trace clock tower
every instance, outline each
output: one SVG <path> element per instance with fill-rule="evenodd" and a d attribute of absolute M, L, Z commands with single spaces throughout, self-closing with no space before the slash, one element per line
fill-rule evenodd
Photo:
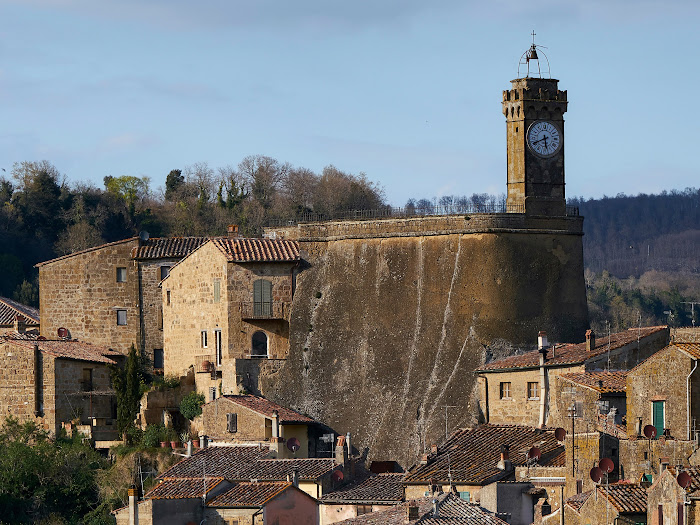
<path fill-rule="evenodd" d="M 514 211 L 521 211 L 529 215 L 565 216 L 564 143 L 564 121 L 563 116 L 567 109 L 567 92 L 558 90 L 558 79 L 543 78 L 539 71 L 538 53 L 543 53 L 533 44 L 521 60 L 521 64 L 527 64 L 527 76 L 511 81 L 511 89 L 503 92 L 502 110 L 506 117 L 507 133 L 507 205 Z M 538 77 L 530 76 L 531 60 L 537 60 Z"/>

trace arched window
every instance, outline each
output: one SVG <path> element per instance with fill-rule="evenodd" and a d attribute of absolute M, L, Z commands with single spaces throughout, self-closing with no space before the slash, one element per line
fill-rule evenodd
<path fill-rule="evenodd" d="M 258 331 L 253 334 L 252 339 L 251 357 L 268 357 L 268 339 L 266 334 L 262 331 Z"/>
<path fill-rule="evenodd" d="M 263 279 L 259 279 L 254 282 L 254 315 L 257 317 L 270 317 L 272 313 L 272 284 L 270 281 Z"/>

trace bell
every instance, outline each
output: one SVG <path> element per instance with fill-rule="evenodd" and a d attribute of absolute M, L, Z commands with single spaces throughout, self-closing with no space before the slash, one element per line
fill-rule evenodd
<path fill-rule="evenodd" d="M 538 59 L 538 57 L 535 45 L 533 44 L 527 53 L 527 59 L 529 60 L 533 60 Z"/>

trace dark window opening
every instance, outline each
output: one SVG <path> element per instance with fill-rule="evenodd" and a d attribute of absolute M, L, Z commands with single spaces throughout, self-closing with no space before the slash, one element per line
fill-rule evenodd
<path fill-rule="evenodd" d="M 127 325 L 127 311 L 121 309 L 116 311 L 117 317 L 117 325 L 122 326 Z"/>
<path fill-rule="evenodd" d="M 93 370 L 90 368 L 84 368 L 82 372 L 81 390 L 85 392 L 89 392 L 93 390 Z"/>
<path fill-rule="evenodd" d="M 160 280 L 162 280 L 168 276 L 170 272 L 171 266 L 161 266 L 160 269 Z"/>
<path fill-rule="evenodd" d="M 227 431 L 230 433 L 236 433 L 237 431 L 237 414 L 235 413 L 227 413 Z"/>
<path fill-rule="evenodd" d="M 164 350 L 162 349 L 154 349 L 154 356 L 153 365 L 154 369 L 163 369 L 164 367 Z"/>
<path fill-rule="evenodd" d="M 116 270 L 116 281 L 119 282 L 126 282 L 127 278 L 126 268 L 124 267 L 117 267 Z"/>
<path fill-rule="evenodd" d="M 267 357 L 268 353 L 268 339 L 266 334 L 262 331 L 258 331 L 253 334 L 252 338 L 252 342 L 251 357 Z"/>

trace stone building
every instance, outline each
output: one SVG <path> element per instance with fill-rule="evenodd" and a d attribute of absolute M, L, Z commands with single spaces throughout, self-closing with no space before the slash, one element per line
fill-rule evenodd
<path fill-rule="evenodd" d="M 402 482 L 404 473 L 383 473 L 376 475 L 372 473 L 357 479 L 353 482 L 324 495 L 321 499 L 319 509 L 321 525 L 327 525 L 366 514 L 387 510 L 400 503 L 404 500 L 403 487 Z"/>
<path fill-rule="evenodd" d="M 607 485 L 602 484 L 589 491 L 574 496 L 566 502 L 564 522 L 569 525 L 606 524 L 613 523 L 621 525 L 630 525 L 647 524 L 647 496 L 646 489 L 639 484 L 627 483 L 616 483 Z M 540 522 L 546 525 L 557 525 L 561 523 L 561 515 L 552 513 Z"/>
<path fill-rule="evenodd" d="M 541 466 L 560 465 L 564 449 L 563 445 L 555 439 L 554 431 L 514 425 L 481 425 L 473 429 L 464 429 L 456 431 L 449 439 L 439 446 L 434 446 L 429 454 L 423 456 L 420 462 L 408 471 L 403 481 L 406 500 L 413 499 L 438 491 L 449 492 L 455 489 L 465 501 L 481 502 L 481 490 L 495 482 L 522 481 L 515 478 L 516 468 L 522 466 Z M 540 457 L 537 461 L 529 460 L 529 451 L 535 446 L 539 449 Z M 534 502 L 531 497 L 521 505 L 529 505 L 529 514 L 532 518 Z"/>
<path fill-rule="evenodd" d="M 647 524 L 652 525 L 695 525 L 700 523 L 700 469 L 696 467 L 685 467 L 680 470 L 672 467 L 665 470 L 653 484 L 647 489 Z M 685 481 L 681 478 L 681 482 L 690 481 L 687 486 L 681 487 L 677 479 L 681 471 L 688 475 Z"/>
<path fill-rule="evenodd" d="M 612 371 L 630 369 L 665 346 L 669 340 L 669 331 L 667 327 L 646 327 L 612 334 L 608 337 L 598 338 L 589 330 L 586 334 L 586 342 L 577 344 L 548 344 L 546 335 L 540 337 L 540 349 L 492 361 L 477 370 L 479 377 L 480 413 L 486 422 L 497 424 L 523 424 L 535 426 L 570 427 L 569 407 L 578 405 L 590 417 L 589 428 L 597 425 L 596 405 L 592 404 L 601 397 L 597 391 L 598 381 L 603 381 L 603 390 L 620 387 L 604 386 L 613 382 L 615 374 L 588 376 L 588 372 L 605 370 Z M 596 381 L 591 389 L 587 388 L 592 381 Z M 588 385 L 574 385 L 571 381 Z"/>
<path fill-rule="evenodd" d="M 272 374 L 284 362 L 289 352 L 289 321 L 296 276 L 300 260 L 298 243 L 286 240 L 227 237 L 210 240 L 175 266 L 162 284 L 165 355 L 165 374 L 179 376 L 186 375 L 190 367 L 194 369 L 197 389 L 211 400 L 222 394 L 236 394 L 242 391 L 258 392 L 258 374 Z"/>
<path fill-rule="evenodd" d="M 158 284 L 176 263 L 208 239 L 199 237 L 149 239 L 145 233 L 140 236 L 98 246 L 37 264 L 39 271 L 40 311 L 45 322 L 41 326 L 41 334 L 47 338 L 68 337 L 110 347 L 126 356 L 132 344 L 143 350 L 148 361 L 157 371 L 163 367 L 162 302 Z"/>
<path fill-rule="evenodd" d="M 39 311 L 35 308 L 30 307 L 4 297 L 0 297 L 0 333 L 10 330 L 18 331 L 33 330 L 39 329 L 40 324 L 39 322 L 40 318 Z"/>
<path fill-rule="evenodd" d="M 280 459 L 293 458 L 317 457 L 318 437 L 321 431 L 321 425 L 307 416 L 258 396 L 248 395 L 226 395 L 208 403 L 202 407 L 201 426 L 205 435 L 215 442 L 230 443 L 262 443 L 270 447 L 274 456 Z"/>
<path fill-rule="evenodd" d="M 88 425 L 93 438 L 102 441 L 114 439 L 114 426 L 110 424 L 115 416 L 116 405 L 111 386 L 108 365 L 117 363 L 121 354 L 99 346 L 76 341 L 52 340 L 34 340 L 1 338 L 0 343 L 0 413 L 2 417 L 12 416 L 22 420 L 32 420 L 55 436 L 64 423 L 74 422 L 80 425 Z"/>

